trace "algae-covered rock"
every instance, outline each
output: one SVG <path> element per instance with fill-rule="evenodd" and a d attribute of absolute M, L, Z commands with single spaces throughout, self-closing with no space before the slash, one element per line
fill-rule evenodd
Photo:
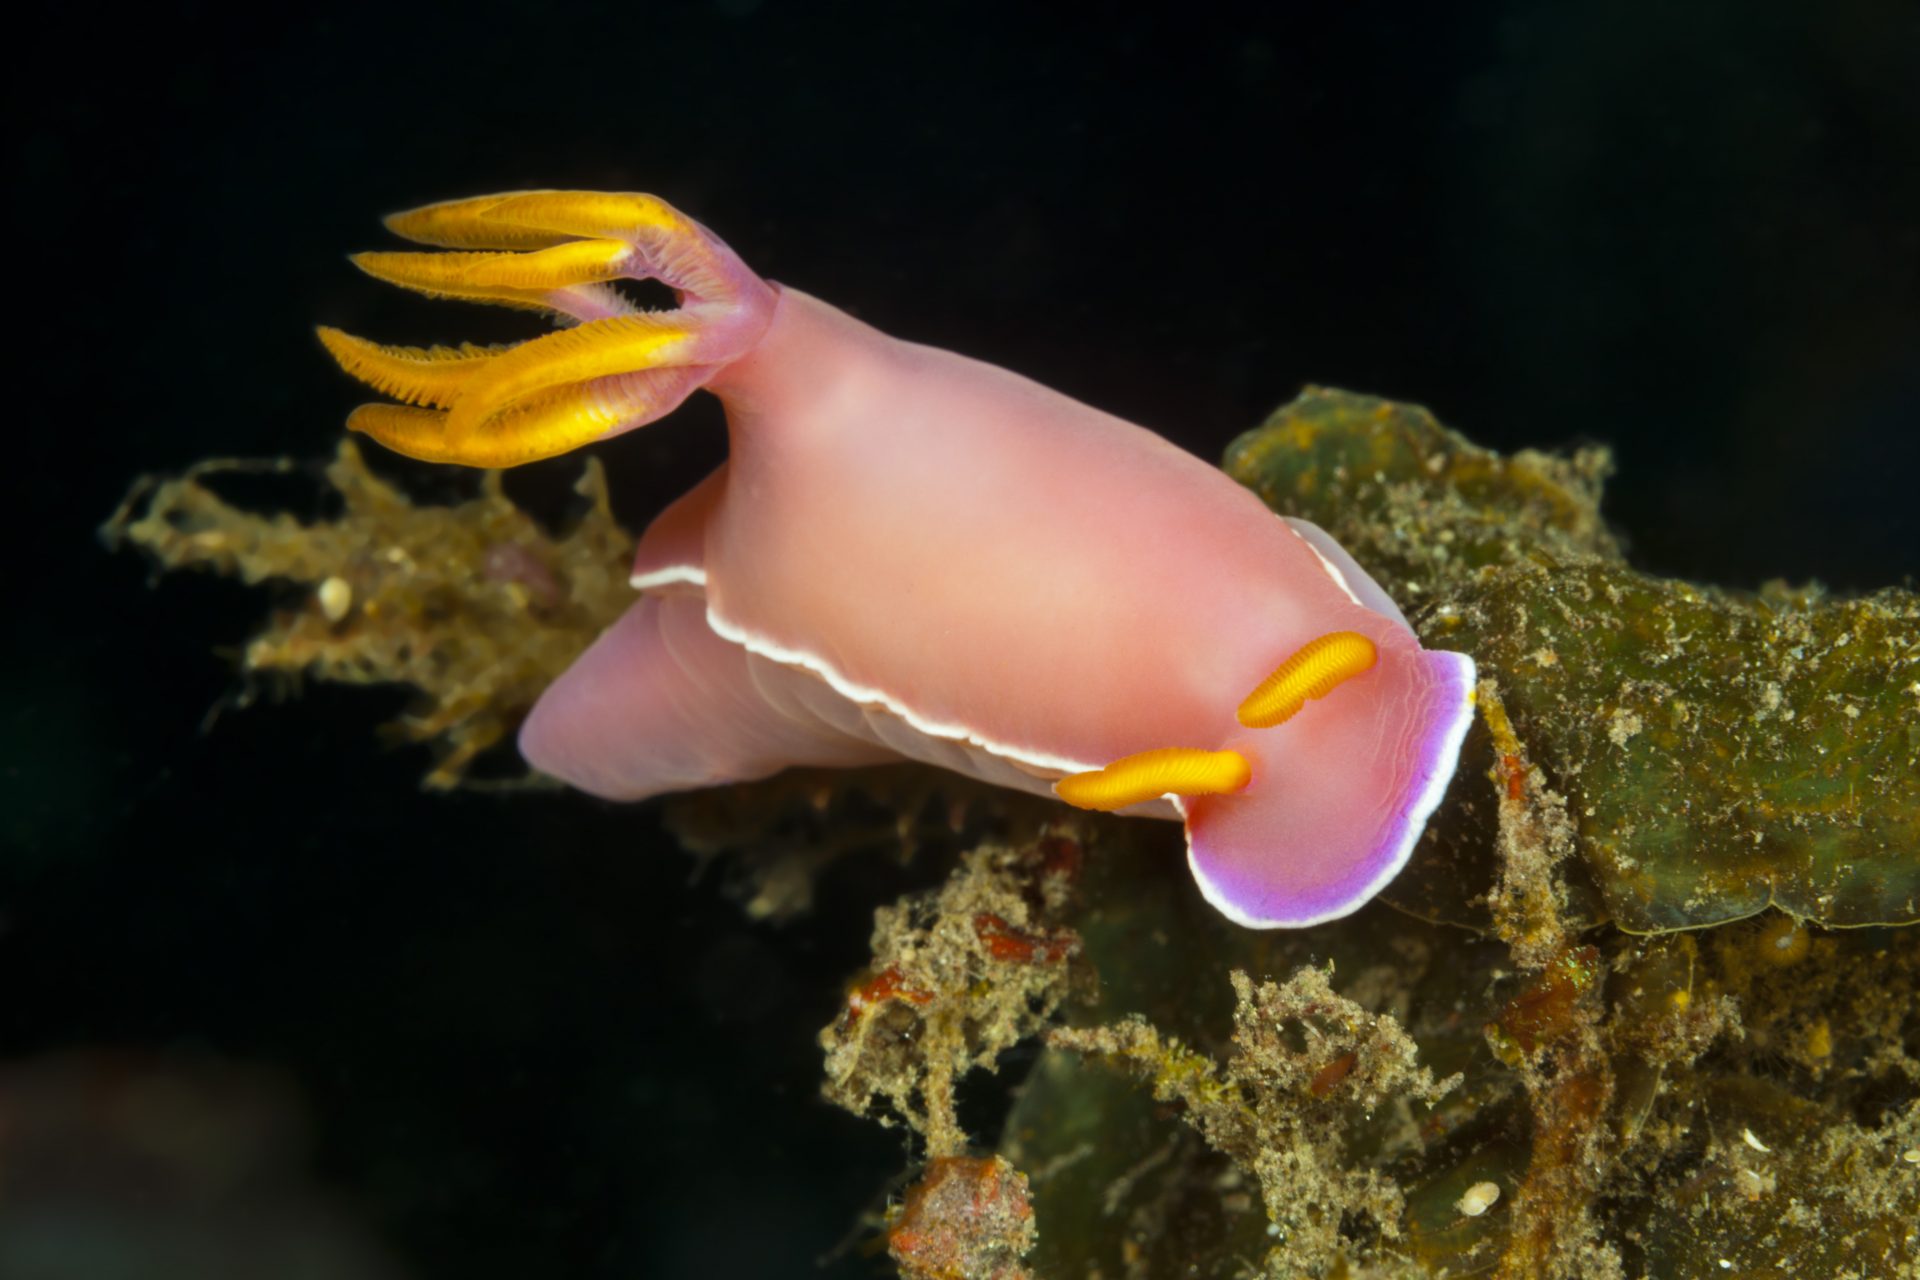
<path fill-rule="evenodd" d="M 1477 1010 L 1501 985 L 1507 950 L 1495 941 L 1411 920 L 1377 904 L 1336 925 L 1308 931 L 1249 931 L 1224 920 L 1191 891 L 1177 833 L 1153 824 L 1108 820 L 1091 825 L 1085 866 L 1066 914 L 1102 979 L 1097 997 L 1067 1006 L 1068 1030 L 1056 1034 L 1017 1097 L 1000 1149 L 1030 1174 L 1041 1233 L 1034 1260 L 1039 1274 L 1112 1276 L 1304 1274 L 1336 1257 L 1485 1258 L 1497 1255 L 1506 1235 L 1505 1212 L 1466 1219 L 1452 1207 L 1468 1187 L 1496 1176 L 1512 1187 L 1525 1160 L 1521 1087 L 1511 1075 L 1473 1069 L 1491 1061 Z"/>
<path fill-rule="evenodd" d="M 1088 972 L 1077 964 L 1081 938 L 1056 923 L 1071 863 L 1079 859 L 1079 842 L 1071 835 L 1044 830 L 1016 847 L 988 842 L 962 857 L 961 870 L 936 892 L 910 897 L 876 913 L 871 969 L 849 992 L 839 1017 L 819 1035 L 826 1062 L 825 1097 L 856 1114 L 911 1126 L 936 1158 L 958 1155 L 968 1142 L 956 1118 L 955 1082 L 971 1068 L 993 1069 L 1001 1053 L 1043 1028 Z"/>
<path fill-rule="evenodd" d="M 870 965 L 823 1034 L 827 1097 L 856 1114 L 909 1128 L 920 1176 L 879 1228 L 904 1275 L 1498 1277 L 1920 1275 L 1920 930 L 1888 927 L 1920 917 L 1920 605 L 1910 590 L 1835 601 L 1814 588 L 1744 594 L 1635 572 L 1598 514 L 1606 453 L 1500 455 L 1476 447 L 1414 407 L 1315 389 L 1234 444 L 1226 466 L 1277 510 L 1325 525 L 1397 596 L 1428 644 L 1472 651 L 1485 676 L 1459 774 L 1412 862 L 1377 904 L 1309 931 L 1245 931 L 1210 910 L 1191 886 L 1176 826 L 1089 816 L 911 767 L 846 774 L 807 772 L 678 799 L 672 822 L 692 849 L 732 860 L 750 912 L 783 918 L 803 913 L 819 868 L 878 848 L 953 861 L 947 883 L 880 909 Z M 248 668 L 413 684 L 424 698 L 410 732 L 447 741 L 435 782 L 453 783 L 475 751 L 506 734 L 542 686 L 625 601 L 626 538 L 588 474 L 589 516 L 566 538 L 547 536 L 489 482 L 478 500 L 420 509 L 369 476 L 347 449 L 329 473 L 347 511 L 313 525 L 234 510 L 201 481 L 242 464 L 214 463 L 140 492 L 108 529 L 172 566 L 202 566 L 305 588 L 248 650 Z M 999 1134 L 967 1132 L 961 1092 L 996 1088 L 1010 1049 L 1045 1042 Z"/>
<path fill-rule="evenodd" d="M 930 1161 L 927 1171 L 906 1194 L 887 1231 L 889 1254 L 907 1280 L 1032 1280 L 1032 1274 L 1019 1261 L 1032 1247 L 1035 1231 L 1026 1178 L 1000 1157 L 947 1156 Z"/>
<path fill-rule="evenodd" d="M 1497 692 L 1527 757 L 1565 801 L 1582 866 L 1617 925 L 1636 932 L 1696 927 L 1750 915 L 1770 905 L 1825 924 L 1854 925 L 1920 920 L 1920 595 L 1893 588 L 1862 599 L 1827 600 L 1816 590 L 1743 593 L 1653 577 L 1630 568 L 1597 514 L 1607 455 L 1591 449 L 1562 460 L 1526 451 L 1507 459 L 1473 445 L 1417 407 L 1312 389 L 1229 449 L 1227 469 L 1278 510 L 1322 523 L 1404 603 L 1427 643 L 1470 651 Z"/>
<path fill-rule="evenodd" d="M 1017 1098 L 999 1150 L 1029 1174 L 1038 1226 L 1037 1275 L 1653 1276 L 1726 1274 L 1719 1257 L 1762 1275 L 1761 1257 L 1815 1260 L 1806 1274 L 1904 1275 L 1915 1259 L 1912 1209 L 1920 1189 L 1920 1147 L 1911 1136 L 1920 1099 L 1920 930 L 1820 930 L 1775 914 L 1698 934 L 1632 935 L 1601 926 L 1537 971 L 1514 966 L 1502 941 L 1403 918 L 1380 904 L 1313 931 L 1261 933 L 1212 926 L 1207 909 L 1178 893 L 1179 848 L 1146 824 L 1096 825 L 1073 903 L 1064 914 L 1102 980 L 1098 999 L 1073 1003 Z M 1370 1060 L 1399 1074 L 1371 1097 L 1341 1093 Z M 1248 1069 L 1249 1024 L 1261 1052 L 1291 1063 L 1290 1073 Z"/>
<path fill-rule="evenodd" d="M 1470 649 L 1488 674 L 1465 766 L 1414 863 L 1387 896 L 1421 916 L 1476 925 L 1478 933 L 1406 920 L 1380 904 L 1311 931 L 1254 933 L 1225 924 L 1185 889 L 1178 839 L 1147 824 L 1093 823 L 1075 895 L 1061 917 L 1101 980 L 1097 998 L 1072 1003 L 1016 1101 L 999 1149 L 1031 1176 L 1040 1275 L 1686 1276 L 1805 1268 L 1809 1274 L 1914 1275 L 1920 1152 L 1910 1134 L 1920 1099 L 1920 933 L 1819 927 L 1913 918 L 1916 870 L 1913 696 L 1917 601 L 1902 591 L 1857 601 L 1719 591 L 1634 572 L 1597 515 L 1606 455 L 1500 457 L 1470 445 L 1415 408 L 1315 391 L 1236 444 L 1228 466 L 1277 507 L 1326 525 L 1404 601 L 1429 644 Z M 1339 1089 L 1367 1069 L 1391 1085 L 1342 1107 Z"/>
<path fill-rule="evenodd" d="M 1920 1254 L 1920 1148 L 1920 1104 L 1910 1105 L 1868 1129 L 1762 1079 L 1722 1080 L 1702 1093 L 1701 1129 L 1694 1158 L 1655 1176 L 1659 1194 L 1637 1199 L 1621 1217 L 1630 1263 L 1646 1274 L 1685 1280 L 1718 1276 L 1784 1274 L 1866 1277 L 1912 1270 Z"/>
<path fill-rule="evenodd" d="M 1399 1186 L 1383 1166 L 1423 1145 L 1411 1106 L 1435 1103 L 1460 1081 L 1438 1081 L 1419 1061 L 1418 1047 L 1391 1014 L 1377 1014 L 1332 990 L 1326 970 L 1310 965 L 1297 968 L 1283 983 L 1256 982 L 1239 970 L 1229 976 L 1237 1000 L 1231 1053 L 1224 1068 L 1135 1015 L 1105 1028 L 1056 1030 L 1049 1045 L 1100 1056 L 1141 1077 L 1157 1100 L 1179 1103 L 1186 1121 L 1258 1185 L 1271 1238 L 1260 1264 L 1271 1274 L 1287 1275 L 1321 1267 L 1359 1233 L 1391 1241 L 1400 1238 L 1404 1204 Z"/>

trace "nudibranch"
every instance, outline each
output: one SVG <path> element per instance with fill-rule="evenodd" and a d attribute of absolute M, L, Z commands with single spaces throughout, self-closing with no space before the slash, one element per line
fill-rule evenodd
<path fill-rule="evenodd" d="M 445 252 L 376 252 L 354 258 L 367 273 L 418 292 L 550 312 L 561 329 L 506 348 L 382 346 L 323 327 L 320 339 L 346 371 L 401 403 L 361 406 L 347 425 L 415 458 L 500 468 L 558 454 L 656 420 L 703 386 L 724 402 L 729 459 L 657 517 L 640 540 L 631 580 L 642 595 L 539 700 L 519 738 L 529 763 L 598 796 L 625 799 L 757 778 L 793 765 L 848 766 L 909 758 L 1086 807 L 1184 820 L 1191 870 L 1208 902 L 1247 927 L 1305 926 L 1351 913 L 1403 866 L 1449 780 L 1471 714 L 1475 664 L 1464 654 L 1423 649 L 1393 602 L 1324 531 L 1276 515 L 1221 472 L 1152 433 L 993 365 L 893 338 L 798 290 L 764 281 L 699 223 L 649 195 L 527 191 L 429 205 L 387 219 L 394 233 Z M 645 311 L 614 283 L 650 278 L 672 289 L 677 308 Z"/>

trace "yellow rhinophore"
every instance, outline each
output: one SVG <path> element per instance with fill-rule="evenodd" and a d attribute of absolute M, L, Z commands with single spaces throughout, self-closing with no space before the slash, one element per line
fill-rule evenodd
<path fill-rule="evenodd" d="M 1124 757 L 1099 770 L 1072 775 L 1055 782 L 1054 791 L 1062 800 L 1077 807 L 1113 812 L 1168 795 L 1225 794 L 1243 789 L 1251 779 L 1251 766 L 1244 756 L 1232 751 L 1211 751 L 1187 748 L 1154 749 Z"/>
<path fill-rule="evenodd" d="M 1275 727 L 1297 714 L 1308 700 L 1323 697 L 1340 684 L 1372 668 L 1377 660 L 1377 648 L 1367 637 L 1351 631 L 1329 633 L 1312 640 L 1284 662 L 1242 702 L 1236 714 L 1241 725 L 1251 728 Z"/>

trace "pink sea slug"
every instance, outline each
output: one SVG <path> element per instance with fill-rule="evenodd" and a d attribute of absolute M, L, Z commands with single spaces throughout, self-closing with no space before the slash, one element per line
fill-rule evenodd
<path fill-rule="evenodd" d="M 369 253 L 355 259 L 370 274 L 425 293 L 546 310 L 568 327 L 509 348 L 394 348 L 322 328 L 321 339 L 347 371 L 405 404 L 363 405 L 348 424 L 413 457 L 497 467 L 554 455 L 658 419 L 702 386 L 726 405 L 730 459 L 661 514 L 641 538 L 632 579 L 643 595 L 543 696 L 522 730 L 520 744 L 531 764 L 594 794 L 621 800 L 762 777 L 792 765 L 853 766 L 906 757 L 1085 806 L 1185 820 L 1190 867 L 1207 901 L 1249 927 L 1304 926 L 1351 913 L 1400 870 L 1449 780 L 1471 714 L 1475 664 L 1464 654 L 1423 649 L 1390 599 L 1336 543 L 1309 523 L 1280 519 L 1222 473 L 1149 432 L 992 365 L 890 337 L 799 290 L 763 281 L 702 226 L 650 195 L 526 191 L 433 205 L 389 218 L 396 234 L 453 252 Z M 653 278 L 676 291 L 677 309 L 645 312 L 609 282 Z"/>

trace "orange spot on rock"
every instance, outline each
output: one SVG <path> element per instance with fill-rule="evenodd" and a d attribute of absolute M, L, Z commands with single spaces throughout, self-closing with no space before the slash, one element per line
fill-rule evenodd
<path fill-rule="evenodd" d="M 1574 1027 L 1578 997 L 1594 987 L 1602 971 L 1598 949 L 1590 945 L 1563 951 L 1528 987 L 1508 1002 L 1491 1030 L 1498 1045 L 1516 1046 L 1521 1054 L 1531 1054 L 1539 1046 L 1558 1040 Z"/>
<path fill-rule="evenodd" d="M 875 1007 L 897 1000 L 920 1006 L 926 1005 L 934 998 L 932 993 L 905 985 L 905 980 L 898 968 L 889 966 L 849 992 L 845 1019 L 850 1022 L 856 1020 Z"/>
<path fill-rule="evenodd" d="M 1507 798 L 1516 804 L 1524 799 L 1526 783 L 1526 769 L 1520 758 L 1513 754 L 1501 754 L 1500 765 L 1505 782 Z"/>
<path fill-rule="evenodd" d="M 1031 1275 L 1018 1261 L 1034 1244 L 1035 1227 L 1026 1178 L 1001 1157 L 947 1157 L 931 1160 L 924 1175 L 909 1191 L 887 1234 L 889 1254 L 908 1280 L 1023 1280 Z"/>
<path fill-rule="evenodd" d="M 1025 964 L 1038 963 L 1060 963 L 1078 947 L 1078 938 L 1071 934 L 1049 936 L 1020 930 L 997 914 L 981 913 L 974 916 L 972 926 L 993 959 Z"/>
<path fill-rule="evenodd" d="M 1353 1052 L 1346 1052 L 1316 1072 L 1309 1085 L 1309 1090 L 1315 1098 L 1326 1098 L 1337 1085 L 1351 1073 L 1357 1063 L 1357 1055 Z"/>

